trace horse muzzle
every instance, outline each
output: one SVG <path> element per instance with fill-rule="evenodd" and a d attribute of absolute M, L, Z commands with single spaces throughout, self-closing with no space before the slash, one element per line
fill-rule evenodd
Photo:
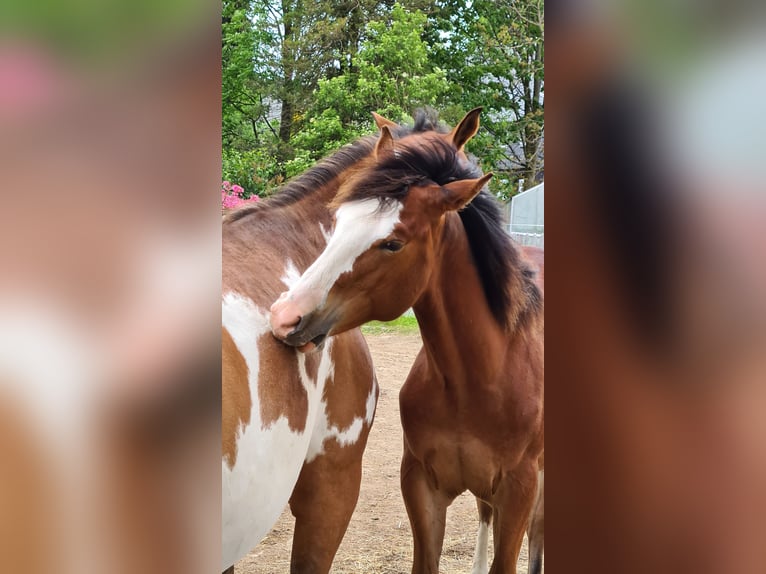
<path fill-rule="evenodd" d="M 302 352 L 307 352 L 320 347 L 325 340 L 328 334 L 330 326 L 324 321 L 313 321 L 311 314 L 301 318 L 295 328 L 291 331 L 281 340 L 288 345 L 295 347 Z"/>
<path fill-rule="evenodd" d="M 272 332 L 275 337 L 286 344 L 297 348 L 302 352 L 310 351 L 320 346 L 326 338 L 333 323 L 332 318 L 324 316 L 316 311 L 301 315 L 296 307 L 288 298 L 281 298 L 272 306 L 270 322 Z"/>

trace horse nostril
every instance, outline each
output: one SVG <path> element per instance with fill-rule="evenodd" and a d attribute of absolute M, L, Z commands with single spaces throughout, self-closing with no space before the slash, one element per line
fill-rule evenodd
<path fill-rule="evenodd" d="M 303 329 L 305 325 L 305 321 L 303 316 L 299 316 L 295 322 L 294 322 L 287 326 L 292 328 L 288 336 L 293 335 L 300 333 Z"/>

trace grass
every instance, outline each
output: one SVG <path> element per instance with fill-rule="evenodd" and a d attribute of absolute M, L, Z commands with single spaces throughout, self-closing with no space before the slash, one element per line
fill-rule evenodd
<path fill-rule="evenodd" d="M 417 319 L 413 316 L 404 315 L 390 322 L 372 321 L 366 324 L 362 328 L 362 332 L 366 335 L 389 334 L 406 334 L 417 333 L 419 329 Z"/>

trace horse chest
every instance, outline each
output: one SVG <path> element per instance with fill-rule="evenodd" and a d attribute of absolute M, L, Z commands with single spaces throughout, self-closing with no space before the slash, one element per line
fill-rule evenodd
<path fill-rule="evenodd" d="M 400 397 L 401 416 L 405 434 L 446 437 L 453 442 L 465 435 L 491 444 L 497 437 L 510 432 L 516 432 L 519 422 L 524 416 L 524 409 L 522 404 L 489 387 L 476 385 L 447 385 L 437 378 L 426 378 L 417 375 L 410 377 L 401 390 Z"/>
<path fill-rule="evenodd" d="M 504 466 L 502 460 L 488 443 L 466 432 L 460 432 L 454 429 L 432 428 L 425 432 L 407 435 L 408 444 L 416 459 L 420 461 L 436 488 L 453 495 L 457 495 L 467 489 L 479 495 L 488 495 L 493 490 L 492 485 L 500 470 Z"/>
<path fill-rule="evenodd" d="M 420 378 L 412 378 L 403 387 L 400 396 L 401 418 L 405 437 L 410 450 L 442 487 L 459 492 L 468 489 L 476 493 L 486 493 L 492 490 L 492 485 L 501 470 L 514 468 L 529 446 L 529 436 L 535 436 L 541 413 L 534 409 L 529 409 L 524 401 L 508 401 L 501 394 L 485 389 L 475 389 L 468 394 L 446 388 L 442 382 Z"/>
<path fill-rule="evenodd" d="M 234 345 L 228 355 L 239 356 L 246 368 L 235 372 L 224 371 L 224 421 L 235 418 L 236 424 L 233 451 L 224 454 L 222 461 L 222 571 L 243 556 L 267 534 L 287 504 L 304 462 L 311 450 L 314 424 L 319 412 L 324 385 L 332 370 L 329 345 L 325 348 L 315 369 L 307 368 L 306 357 L 286 348 L 272 340 L 265 317 L 252 303 L 242 298 L 230 298 L 223 305 L 223 325 Z M 246 397 L 249 402 L 246 409 L 238 404 L 239 415 L 232 415 L 231 395 L 241 401 Z M 224 355 L 224 363 L 236 362 Z M 223 436 L 225 451 L 228 437 Z M 243 373 L 245 378 L 236 378 Z"/>

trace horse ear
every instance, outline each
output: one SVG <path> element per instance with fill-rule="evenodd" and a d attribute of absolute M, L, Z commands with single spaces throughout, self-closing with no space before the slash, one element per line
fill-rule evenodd
<path fill-rule="evenodd" d="M 394 141 L 390 129 L 385 125 L 381 127 L 381 133 L 376 145 L 374 153 L 376 158 L 380 158 L 385 152 L 393 152 L 394 148 Z"/>
<path fill-rule="evenodd" d="M 458 151 L 462 151 L 464 146 L 478 131 L 480 124 L 479 118 L 483 107 L 477 107 L 467 113 L 450 134 L 450 138 Z"/>
<path fill-rule="evenodd" d="M 399 126 L 396 123 L 380 115 L 373 111 L 372 115 L 376 124 L 378 128 L 382 130 L 383 126 L 387 126 L 390 128 L 395 128 Z"/>
<path fill-rule="evenodd" d="M 491 172 L 478 179 L 470 179 L 455 181 L 441 187 L 444 191 L 443 204 L 446 211 L 461 209 L 471 202 L 475 196 L 479 193 L 489 180 L 494 176 Z"/>

